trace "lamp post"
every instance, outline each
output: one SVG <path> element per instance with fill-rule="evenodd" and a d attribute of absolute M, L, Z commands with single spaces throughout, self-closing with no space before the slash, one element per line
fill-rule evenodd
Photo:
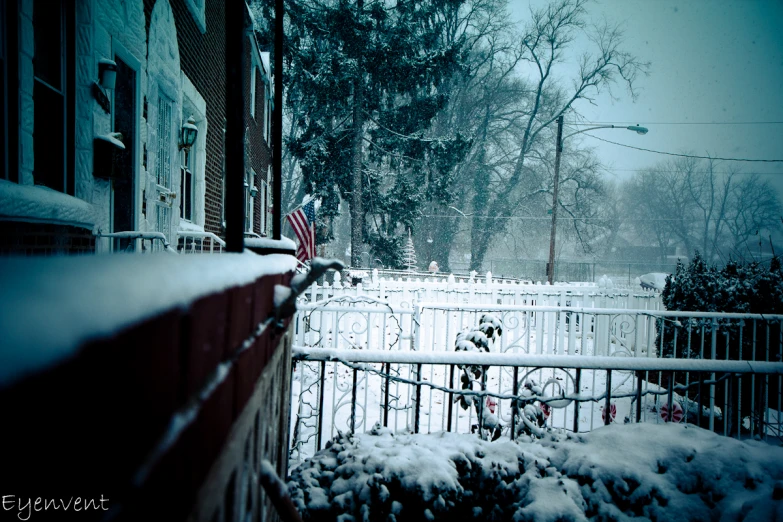
<path fill-rule="evenodd" d="M 549 284 L 553 284 L 554 280 L 554 267 L 556 232 L 556 225 L 558 205 L 559 171 L 562 146 L 564 140 L 574 135 L 592 130 L 606 128 L 631 130 L 641 135 L 648 133 L 647 128 L 636 125 L 629 126 L 601 125 L 591 127 L 580 130 L 563 137 L 562 135 L 563 125 L 563 115 L 557 118 L 557 136 L 554 179 L 553 188 L 553 198 L 552 219 L 550 241 L 549 260 L 547 266 L 547 275 Z"/>

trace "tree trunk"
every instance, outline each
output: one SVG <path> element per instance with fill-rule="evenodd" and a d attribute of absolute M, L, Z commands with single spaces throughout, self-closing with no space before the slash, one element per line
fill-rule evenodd
<path fill-rule="evenodd" d="M 363 61 L 360 50 L 357 57 L 357 72 L 354 80 L 353 113 L 352 176 L 352 190 L 350 210 L 351 216 L 351 267 L 361 267 L 361 256 L 363 240 L 363 223 L 364 217 L 362 195 L 362 164 L 363 116 L 364 94 L 362 73 Z M 357 0 L 357 11 L 361 13 L 363 6 L 363 0 Z"/>

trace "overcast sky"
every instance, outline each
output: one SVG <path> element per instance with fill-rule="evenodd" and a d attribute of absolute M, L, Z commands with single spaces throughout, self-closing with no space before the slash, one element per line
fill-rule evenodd
<path fill-rule="evenodd" d="M 758 159 L 783 159 L 783 0 L 602 0 L 589 5 L 589 12 L 596 21 L 603 18 L 623 23 L 626 31 L 626 48 L 643 60 L 651 62 L 651 75 L 639 81 L 640 93 L 635 104 L 624 91 L 617 90 L 620 100 L 615 102 L 606 94 L 596 100 L 597 106 L 582 104 L 577 108 L 589 121 L 613 123 L 618 122 L 638 123 L 649 128 L 651 132 L 643 137 L 623 130 L 593 130 L 596 136 L 621 143 L 667 152 L 690 152 L 701 155 Z M 588 137 L 583 144 L 596 147 L 599 156 L 619 180 L 632 174 L 634 170 L 650 166 L 667 157 L 606 144 Z M 748 172 L 780 173 L 771 177 L 783 196 L 783 163 L 736 163 Z M 527 19 L 528 0 L 509 0 L 513 16 L 521 20 Z M 533 5 L 545 4 L 545 0 L 533 0 Z M 700 125 L 706 121 L 721 124 Z M 763 125 L 758 122 L 779 122 Z"/>

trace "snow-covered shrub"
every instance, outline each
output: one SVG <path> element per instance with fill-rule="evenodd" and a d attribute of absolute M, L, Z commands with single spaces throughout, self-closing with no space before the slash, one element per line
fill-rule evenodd
<path fill-rule="evenodd" d="M 489 353 L 491 344 L 502 336 L 502 322 L 492 314 L 483 314 L 480 319 L 478 327 L 461 332 L 457 334 L 455 344 L 455 351 Z M 480 426 L 475 424 L 473 431 L 488 430 L 491 434 L 492 440 L 498 439 L 502 432 L 502 425 L 494 412 L 489 411 L 484 401 L 478 399 L 473 395 L 456 395 L 454 401 L 459 403 L 462 408 L 466 410 L 473 406 L 476 411 L 476 418 L 481 420 Z M 461 373 L 460 380 L 462 390 L 474 390 L 474 384 L 481 390 L 486 388 L 486 376 L 489 366 L 460 366 Z"/>
<path fill-rule="evenodd" d="M 709 265 L 697 251 L 689 264 L 678 263 L 674 276 L 667 279 L 662 295 L 663 305 L 670 311 L 726 312 L 739 313 L 783 314 L 783 272 L 779 258 L 773 258 L 768 267 L 758 263 L 743 265 L 731 261 L 722 268 Z M 718 341 L 716 345 L 716 358 L 736 360 L 777 360 L 780 356 L 780 323 L 771 321 L 755 324 L 751 321 L 739 321 L 735 319 L 718 319 Z M 659 320 L 656 346 L 662 346 L 662 356 L 667 357 L 694 358 L 710 358 L 713 329 L 713 318 L 691 319 L 685 318 L 675 322 L 667 320 Z M 757 400 L 758 412 L 750 412 L 750 401 L 743 401 L 741 414 L 759 416 L 766 406 Z M 723 409 L 726 383 L 722 382 L 716 386 L 716 404 Z M 751 394 L 752 379 L 742 379 L 742 395 L 748 398 Z M 777 380 L 773 379 L 768 390 L 770 396 L 777 396 Z M 756 389 L 757 397 L 766 396 L 765 390 Z M 676 375 L 677 382 L 685 383 L 685 376 Z M 730 396 L 737 397 L 737 390 L 730 389 Z M 736 415 L 729 415 L 729 419 L 736 420 Z M 763 380 L 759 379 L 756 384 L 760 386 Z"/>
<path fill-rule="evenodd" d="M 586 435 L 548 434 L 539 443 L 485 442 L 474 436 L 449 433 L 396 435 L 378 426 L 371 433 L 352 436 L 339 435 L 325 448 L 293 471 L 288 491 L 305 520 L 427 521 L 432 520 L 504 520 L 545 522 L 599 520 L 783 520 L 783 449 L 754 441 L 743 442 L 719 436 L 694 426 L 644 423 L 602 427 Z"/>
<path fill-rule="evenodd" d="M 516 402 L 516 437 L 526 436 L 528 440 L 537 439 L 545 436 L 547 430 L 545 427 L 547 418 L 549 415 L 549 407 L 545 404 L 540 402 L 537 398 L 545 396 L 542 386 L 541 388 L 535 380 L 531 379 L 525 381 L 519 392 L 519 398 Z"/>

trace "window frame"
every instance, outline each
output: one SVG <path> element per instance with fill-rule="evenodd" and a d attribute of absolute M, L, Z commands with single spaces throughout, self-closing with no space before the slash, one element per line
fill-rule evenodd
<path fill-rule="evenodd" d="M 159 92 L 158 98 L 157 117 L 157 130 L 155 147 L 156 147 L 155 181 L 158 186 L 166 188 L 170 191 L 172 190 L 171 161 L 171 152 L 174 132 L 172 122 L 175 105 L 175 101 L 171 99 L 163 92 Z M 161 183 L 161 170 L 168 168 L 168 184 Z M 164 137 L 162 131 L 166 131 L 166 140 Z M 165 111 L 167 117 L 162 116 Z"/>
<path fill-rule="evenodd" d="M 181 196 L 180 203 L 180 220 L 190 223 L 194 223 L 195 219 L 195 194 L 196 172 L 195 158 L 196 154 L 196 144 L 190 148 L 183 148 L 179 150 L 180 160 L 180 192 Z M 189 175 L 190 178 L 189 189 L 188 188 L 187 179 Z M 187 156 L 187 161 L 182 160 Z"/>
<path fill-rule="evenodd" d="M 44 153 L 44 144 L 51 141 L 52 133 L 50 129 L 42 133 L 43 124 L 51 119 L 51 111 L 43 111 L 41 106 L 45 97 L 40 94 L 59 97 L 58 113 L 62 113 L 61 144 L 56 145 L 58 153 L 62 145 L 62 170 L 54 173 L 48 172 L 41 168 L 40 161 L 33 168 L 33 176 L 36 183 L 70 195 L 75 195 L 75 75 L 75 4 L 66 0 L 58 0 L 60 32 L 59 63 L 60 69 L 59 86 L 51 84 L 49 80 L 39 76 L 35 68 L 35 55 L 33 59 L 33 98 L 39 101 L 34 102 L 33 155 L 39 158 L 49 157 L 49 147 Z M 53 8 L 51 0 L 33 0 L 33 38 L 35 39 L 36 30 L 35 19 L 35 6 L 44 3 L 46 8 Z M 63 179 L 58 179 L 61 173 Z M 39 95 L 35 96 L 38 89 Z"/>
<path fill-rule="evenodd" d="M 252 187 L 255 185 L 256 173 L 251 167 L 246 173 L 245 182 L 246 185 L 245 190 L 245 232 L 254 232 L 253 222 L 254 214 L 254 207 L 255 199 L 251 193 Z"/>
<path fill-rule="evenodd" d="M 261 186 L 259 190 L 259 194 L 261 198 L 261 209 L 260 222 L 261 229 L 260 233 L 263 237 L 268 235 L 268 193 L 269 195 L 268 186 L 268 182 L 265 180 L 261 180 Z"/>
<path fill-rule="evenodd" d="M 257 67 L 254 63 L 251 68 L 250 91 L 250 98 L 249 102 L 250 108 L 250 114 L 255 121 L 256 117 L 256 73 Z"/>

